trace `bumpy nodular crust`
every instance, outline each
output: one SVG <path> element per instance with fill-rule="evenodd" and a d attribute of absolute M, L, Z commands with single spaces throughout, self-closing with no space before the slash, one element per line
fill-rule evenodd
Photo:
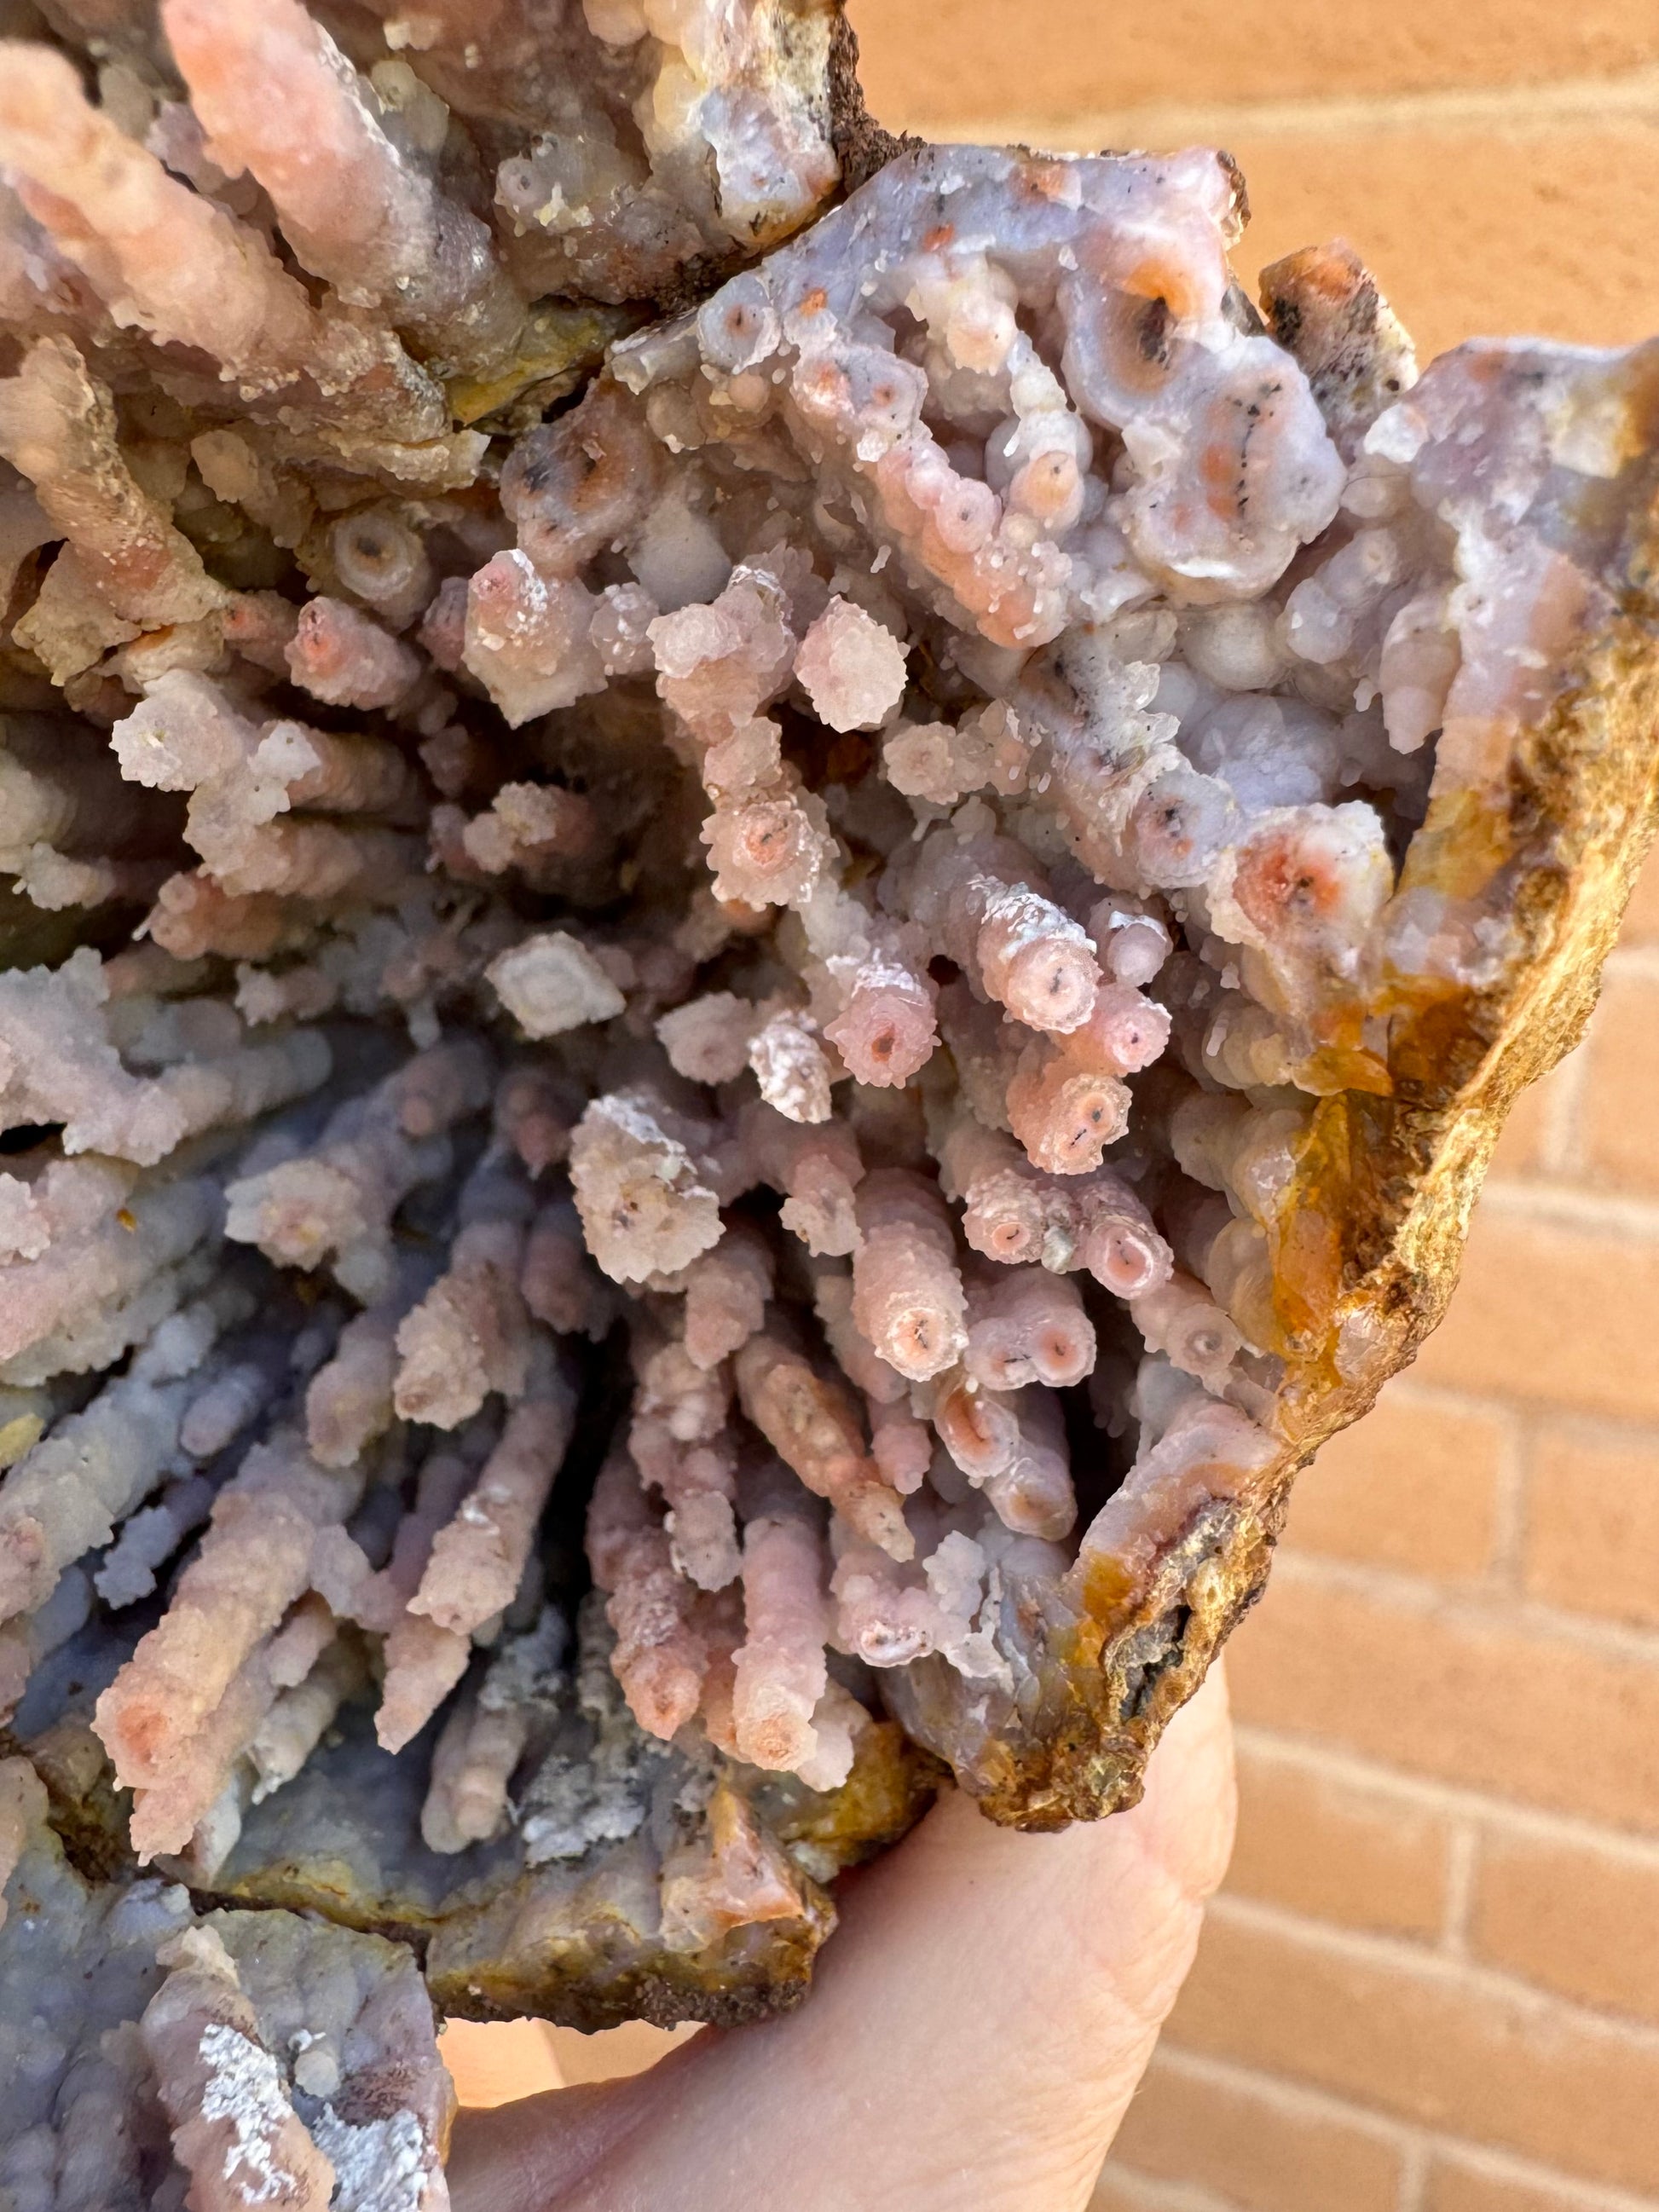
<path fill-rule="evenodd" d="M 137 13 L 102 46 L 98 107 L 65 52 L 14 45 L 0 70 L 0 860 L 19 888 L 0 992 L 0 1867 L 99 1989 L 6 2110 L 0 2160 L 80 2203 L 76 2142 L 103 2129 L 125 2162 L 101 2201 L 216 2203 L 245 2169 L 344 2204 L 371 2168 L 435 2208 L 447 2106 L 412 1959 L 442 2012 L 740 2021 L 804 1994 L 841 1869 L 904 1833 L 947 1767 L 997 1820 L 1041 1828 L 1130 1802 L 1152 1743 L 1261 1583 L 1294 1468 L 1370 1399 L 1437 1316 L 1502 1110 L 1581 1027 L 1655 805 L 1656 353 L 1476 344 L 1426 370 L 1349 248 L 1297 254 L 1266 273 L 1263 326 L 1230 275 L 1241 180 L 1215 154 L 1091 160 L 896 144 L 862 118 L 840 16 L 802 0 L 711 9 L 587 0 L 550 40 L 537 8 L 508 0 L 475 53 L 461 3 L 382 35 L 382 9 L 162 2 L 165 52 Z M 13 1917 L 0 1978 L 30 1975 Z"/>

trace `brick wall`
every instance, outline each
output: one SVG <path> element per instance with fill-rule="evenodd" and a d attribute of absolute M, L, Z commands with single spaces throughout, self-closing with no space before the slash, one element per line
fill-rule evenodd
<path fill-rule="evenodd" d="M 1412 1372 L 1304 1479 L 1271 1592 L 1231 1647 L 1243 1802 L 1237 1853 L 1190 1981 L 1097 2191 L 1094 2212 L 1659 2212 L 1659 865 L 1640 889 L 1587 1044 L 1516 1112 L 1482 1204 L 1452 1315 Z M 1256 213 L 1240 258 L 1246 274 L 1291 246 L 1344 233 L 1362 247 L 1427 355 L 1484 328 L 1614 343 L 1659 330 L 1659 7 L 1642 0 L 853 0 L 872 109 L 890 125 L 1067 146 L 1224 143 L 1243 161 Z M 605 2038 L 551 2037 L 552 2062 L 574 2081 L 647 2063 L 660 2045 L 641 2028 Z M 495 2082 L 479 2100 L 547 2079 L 548 2050 L 532 2039 Z"/>

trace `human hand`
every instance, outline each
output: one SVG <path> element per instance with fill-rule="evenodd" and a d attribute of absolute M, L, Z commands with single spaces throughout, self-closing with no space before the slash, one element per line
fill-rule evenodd
<path fill-rule="evenodd" d="M 449 2171 L 455 2212 L 1079 2212 L 1194 1956 L 1204 1901 L 1223 1877 L 1231 1845 L 1236 1804 L 1225 1686 L 1218 1666 L 1172 1724 L 1150 1764 L 1145 1799 L 1133 1812 L 1045 1837 L 994 1827 L 959 1793 L 946 1795 L 903 1844 L 844 1886 L 842 1926 L 821 1960 L 811 1998 L 795 2013 L 729 2033 L 704 2032 L 645 2074 L 462 2116 Z"/>

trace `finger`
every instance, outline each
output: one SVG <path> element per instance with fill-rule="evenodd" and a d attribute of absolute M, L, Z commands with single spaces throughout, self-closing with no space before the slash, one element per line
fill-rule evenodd
<path fill-rule="evenodd" d="M 954 1793 L 862 1881 L 820 1966 L 812 1998 L 799 2013 L 729 2035 L 699 2039 L 648 2078 L 620 2086 L 579 2174 L 567 2148 L 538 2166 L 532 2128 L 516 2138 L 511 2182 L 498 2163 L 457 2171 L 458 2203 L 504 2212 L 550 2212 L 562 2191 L 586 2212 L 640 2212 L 671 2203 L 682 2212 L 843 2212 L 850 2205 L 929 2212 L 1055 2212 L 1082 2204 L 1193 1955 L 1203 1901 L 1224 1871 L 1234 1808 L 1224 1686 L 1218 1670 L 1171 1727 L 1150 1766 L 1146 1799 L 1132 1813 L 1045 1837 L 997 1829 Z"/>

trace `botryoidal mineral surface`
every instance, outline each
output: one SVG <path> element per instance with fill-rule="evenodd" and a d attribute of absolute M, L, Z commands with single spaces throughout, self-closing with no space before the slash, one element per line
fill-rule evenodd
<path fill-rule="evenodd" d="M 994 1818 L 1040 1829 L 1132 1802 L 1148 1749 L 1261 1583 L 1292 1474 L 1433 1325 L 1503 1108 L 1581 1027 L 1655 800 L 1657 348 L 1470 344 L 1425 370 L 1360 262 L 1339 243 L 1276 264 L 1254 307 L 1228 266 L 1246 211 L 1236 167 L 1212 151 L 1091 159 L 898 144 L 861 113 L 846 30 L 825 0 L 17 0 L 0 55 L 0 865 L 9 877 L 0 986 L 0 2203 L 9 2212 L 251 2206 L 437 2212 L 451 2101 L 432 2014 L 735 2021 L 800 1997 L 844 1867 L 904 1832 L 948 1770 Z"/>

